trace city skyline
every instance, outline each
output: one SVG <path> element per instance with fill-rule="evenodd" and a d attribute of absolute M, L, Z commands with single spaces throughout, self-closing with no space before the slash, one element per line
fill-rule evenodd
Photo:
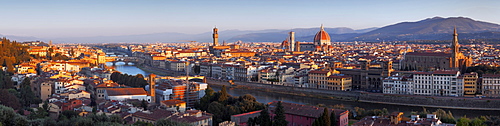
<path fill-rule="evenodd" d="M 77 37 L 102 36 L 127 35 L 173 32 L 196 34 L 203 33 L 217 25 L 221 31 L 228 30 L 253 30 L 306 28 L 317 27 L 321 24 L 325 24 L 325 27 L 347 27 L 355 29 L 361 29 L 373 27 L 380 27 L 406 21 L 416 21 L 437 16 L 444 17 L 468 17 L 482 21 L 500 24 L 500 17 L 490 16 L 500 12 L 494 5 L 499 5 L 497 1 L 480 2 L 466 1 L 388 1 L 384 2 L 364 1 L 291 1 L 227 1 L 220 1 L 96 1 L 83 1 L 79 2 L 69 1 L 32 1 L 28 3 L 22 3 L 14 1 L 3 2 L 3 6 L 0 11 L 5 12 L 5 17 L 1 24 L 0 34 L 4 35 L 27 36 L 46 38 Z"/>

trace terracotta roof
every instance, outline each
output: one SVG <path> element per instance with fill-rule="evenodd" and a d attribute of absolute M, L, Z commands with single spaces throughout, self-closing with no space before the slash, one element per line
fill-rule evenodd
<path fill-rule="evenodd" d="M 172 112 L 166 110 L 158 109 L 151 112 L 152 113 L 137 112 L 131 115 L 134 117 L 136 117 L 144 119 L 156 121 L 167 117 L 172 115 Z"/>
<path fill-rule="evenodd" d="M 142 88 L 108 88 L 110 89 L 106 89 L 106 91 L 109 97 L 110 96 L 114 96 L 129 95 L 145 95 L 147 94 L 145 90 Z"/>
<path fill-rule="evenodd" d="M 328 77 L 331 78 L 352 78 L 349 76 L 342 76 L 336 75 L 332 75 Z"/>
<path fill-rule="evenodd" d="M 452 55 L 449 53 L 440 52 L 436 53 L 430 53 L 422 52 L 424 53 L 420 52 L 410 52 L 405 55 L 421 56 L 436 56 L 449 57 Z"/>
<path fill-rule="evenodd" d="M 460 71 L 456 71 L 453 70 L 449 71 L 434 71 L 433 74 L 456 74 Z"/>
<path fill-rule="evenodd" d="M 120 87 L 120 85 L 116 83 L 101 83 L 103 84 L 99 84 L 95 87 L 98 88 L 109 88 Z"/>
<path fill-rule="evenodd" d="M 282 102 L 282 104 L 284 108 L 286 114 L 289 114 L 302 116 L 315 118 L 320 117 L 324 110 L 324 107 L 319 107 L 306 105 L 296 104 L 292 103 Z M 347 114 L 348 112 L 347 110 L 333 109 L 329 109 L 330 113 L 332 111 L 334 111 L 336 115 L 340 115 L 344 113 Z M 271 106 L 272 106 L 270 110 L 273 110 L 277 104 L 278 102 L 279 101 L 274 101 L 269 103 L 267 103 Z"/>
<path fill-rule="evenodd" d="M 324 71 L 314 70 L 307 73 L 312 74 L 310 73 L 318 74 L 326 74 L 330 71 Z"/>
<path fill-rule="evenodd" d="M 433 73 L 428 72 L 414 72 L 414 74 L 426 74 L 429 75 Z"/>
<path fill-rule="evenodd" d="M 324 32 L 323 26 L 321 26 L 321 30 L 318 32 L 316 34 L 314 38 L 314 42 L 317 42 L 323 40 L 330 41 L 330 37 L 328 33 L 325 31 Z"/>
<path fill-rule="evenodd" d="M 161 101 L 162 105 L 166 105 L 167 106 L 179 104 L 183 103 L 187 103 L 184 101 L 179 100 L 173 99 L 175 100 L 167 100 Z"/>
<path fill-rule="evenodd" d="M 483 76 L 483 78 L 486 77 L 500 77 L 500 74 L 483 74 L 482 78 Z"/>
<path fill-rule="evenodd" d="M 174 120 L 178 122 L 185 122 L 190 123 L 197 122 L 203 120 L 205 120 L 212 117 L 210 116 L 203 116 L 199 117 L 193 116 L 182 116 L 176 115 L 176 116 L 169 118 L 172 120 Z"/>

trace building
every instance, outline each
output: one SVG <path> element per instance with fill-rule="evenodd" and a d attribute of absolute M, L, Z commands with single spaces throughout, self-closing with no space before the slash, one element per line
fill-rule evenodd
<path fill-rule="evenodd" d="M 311 106 L 307 105 L 296 104 L 292 103 L 282 102 L 282 106 L 284 107 L 286 120 L 288 121 L 288 125 L 293 126 L 310 126 L 313 124 L 314 120 L 318 119 L 324 111 L 324 107 Z M 328 109 L 329 113 L 335 113 L 338 122 L 337 126 L 347 126 L 348 124 L 348 115 L 349 111 L 347 110 L 333 109 Z M 270 114 L 271 116 L 275 116 L 274 112 L 278 103 L 278 101 L 268 102 Z"/>
<path fill-rule="evenodd" d="M 231 49 L 238 49 L 241 47 L 238 45 L 219 45 L 218 40 L 218 29 L 215 27 L 213 30 L 213 45 L 209 47 L 210 54 L 213 54 L 214 56 L 218 56 L 218 57 L 223 55 L 224 50 Z"/>
<path fill-rule="evenodd" d="M 322 89 L 326 89 L 327 87 L 328 79 L 327 79 L 332 73 L 329 71 L 313 70 L 308 72 L 308 82 L 309 86 L 307 87 L 311 88 Z"/>
<path fill-rule="evenodd" d="M 326 90 L 330 90 L 345 91 L 350 91 L 352 88 L 352 77 L 343 75 L 341 74 L 335 74 L 333 75 L 329 75 L 327 79 Z"/>
<path fill-rule="evenodd" d="M 383 80 L 383 93 L 386 94 L 398 94 L 413 95 L 413 80 L 412 76 L 397 75 L 393 75 L 395 76 L 388 77 Z"/>
<path fill-rule="evenodd" d="M 327 47 L 331 45 L 331 40 L 329 35 L 324 29 L 323 25 L 321 25 L 320 30 L 321 31 L 317 32 L 314 38 L 314 42 L 313 40 L 315 47 L 316 45 L 316 50 L 314 51 L 328 51 L 329 47 Z"/>
<path fill-rule="evenodd" d="M 142 88 L 107 88 L 109 89 L 105 89 L 104 95 L 106 100 L 113 100 L 120 101 L 124 101 L 128 99 L 131 99 L 144 100 L 148 102 L 152 102 L 151 97 L 147 95 L 147 92 Z"/>
<path fill-rule="evenodd" d="M 377 62 L 372 63 L 370 60 L 365 60 L 367 61 L 361 60 L 363 61 L 358 61 L 360 66 L 360 67 L 356 69 L 351 69 L 339 68 L 335 69 L 344 75 L 352 77 L 352 89 L 363 90 L 368 90 L 376 92 L 382 92 L 383 88 L 382 80 L 387 77 L 389 77 L 394 70 L 392 68 L 392 61 L 385 61 L 377 63 Z"/>
<path fill-rule="evenodd" d="M 54 82 L 52 81 L 45 81 L 41 83 L 39 89 L 40 87 L 40 97 L 42 101 L 44 101 L 48 98 L 51 97 L 54 92 L 53 91 L 53 86 Z"/>
<path fill-rule="evenodd" d="M 135 122 L 140 121 L 154 124 L 158 121 L 162 119 L 165 119 L 170 120 L 176 122 L 188 123 L 189 125 L 198 126 L 211 126 L 212 124 L 212 118 L 211 114 L 197 110 L 189 110 L 185 112 L 172 112 L 167 110 L 157 109 L 155 110 L 150 111 L 152 112 L 137 112 L 132 114 L 131 116 L 132 118 L 132 122 Z"/>
<path fill-rule="evenodd" d="M 231 115 L 231 122 L 236 122 L 234 123 L 240 126 L 246 126 L 248 122 L 248 119 L 251 118 L 255 118 L 259 116 L 261 111 L 263 110 L 259 110 L 257 111 L 256 111 L 245 113 L 235 115 Z"/>
<path fill-rule="evenodd" d="M 184 101 L 173 99 L 175 100 L 168 100 L 160 101 L 161 106 L 164 107 L 165 107 L 166 110 L 172 111 L 185 112 L 186 110 L 186 102 Z"/>
<path fill-rule="evenodd" d="M 185 80 L 175 79 L 168 79 L 166 80 L 162 80 L 156 85 L 155 86 L 156 92 L 156 96 L 155 94 L 156 101 L 175 100 L 180 100 L 186 102 L 186 106 L 189 107 L 193 107 L 196 102 L 202 97 L 205 95 L 205 91 L 208 87 L 208 84 L 205 83 L 189 81 L 189 87 Z M 147 89 L 150 86 L 146 86 Z"/>
<path fill-rule="evenodd" d="M 443 96 L 463 96 L 464 92 L 463 79 L 459 79 L 460 73 L 459 71 L 455 71 L 451 70 L 453 71 L 445 71 L 423 72 L 417 72 L 413 73 L 413 87 L 414 95 L 422 95 Z"/>
<path fill-rule="evenodd" d="M 481 84 L 482 82 L 482 95 L 488 97 L 500 97 L 500 74 L 483 74 Z"/>
<path fill-rule="evenodd" d="M 321 25 L 320 30 L 315 35 L 313 42 L 301 42 L 295 41 L 295 32 L 289 32 L 289 37 L 282 43 L 286 43 L 287 44 L 282 44 L 285 50 L 298 51 L 307 51 L 326 52 L 330 52 L 332 49 L 331 43 L 331 39 L 329 35 L 324 29 L 323 25 Z"/>
<path fill-rule="evenodd" d="M 405 117 L 403 117 L 403 112 L 394 112 L 389 115 L 389 116 L 385 117 L 375 116 L 368 116 L 364 118 L 353 124 L 351 125 L 354 126 L 455 126 L 455 124 L 450 124 L 442 123 L 435 114 L 427 114 L 427 118 L 419 118 L 419 115 L 411 115 L 411 119 L 405 119 Z"/>
<path fill-rule="evenodd" d="M 167 110 L 157 109 L 151 112 L 138 112 L 134 113 L 131 115 L 133 123 L 134 122 L 141 121 L 143 122 L 155 124 L 157 120 L 164 119 L 170 117 L 175 113 L 172 112 Z"/>
<path fill-rule="evenodd" d="M 258 72 L 257 71 L 257 67 L 252 66 L 248 65 L 240 65 L 237 67 L 235 67 L 234 72 L 234 80 L 238 81 L 249 82 L 253 80 L 254 81 L 258 80 L 257 79 Z"/>
<path fill-rule="evenodd" d="M 474 72 L 470 73 L 467 73 L 463 74 L 464 90 L 464 95 L 469 96 L 474 96 L 478 93 L 480 93 L 477 90 L 478 85 L 477 80 L 478 82 L 478 74 Z"/>
<path fill-rule="evenodd" d="M 428 52 L 413 52 L 407 53 L 402 61 L 401 69 L 406 70 L 417 70 L 421 71 L 438 70 L 458 70 L 463 71 L 472 64 L 472 58 L 463 55 L 460 51 L 460 46 L 458 42 L 458 35 L 455 27 L 453 37 L 453 41 L 451 45 L 451 53 L 435 52 L 430 53 Z"/>

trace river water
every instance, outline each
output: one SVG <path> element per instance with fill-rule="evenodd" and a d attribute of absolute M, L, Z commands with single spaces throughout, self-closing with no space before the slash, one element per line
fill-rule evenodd
<path fill-rule="evenodd" d="M 323 104 L 328 106 L 331 105 L 342 105 L 346 108 L 351 110 L 355 107 L 360 107 L 366 109 L 379 109 L 386 108 L 390 112 L 401 111 L 408 115 L 413 111 L 422 111 L 422 107 L 415 106 L 393 105 L 370 103 L 359 102 L 351 101 L 346 101 L 330 99 L 325 99 L 313 98 L 301 96 L 295 96 L 279 94 L 263 92 L 249 90 L 235 89 L 227 89 L 228 93 L 233 96 L 239 96 L 249 94 L 255 97 L 258 102 L 264 103 L 268 103 L 274 101 L 280 101 L 299 104 L 310 105 L 314 105 Z M 454 109 L 450 109 L 442 108 L 446 111 L 451 111 L 456 119 L 465 115 L 470 118 L 479 116 L 484 115 L 491 115 L 500 116 L 500 111 L 495 111 L 473 110 Z M 123 64 L 118 63 L 115 67 L 117 71 L 131 75 L 141 74 L 146 76 L 150 74 L 140 69 L 135 66 L 127 66 Z M 426 107 L 427 110 L 432 112 L 439 108 L 434 108 Z M 221 89 L 218 87 L 212 87 L 215 91 L 219 91 Z M 112 63 L 108 63 L 105 65 L 112 65 Z"/>
<path fill-rule="evenodd" d="M 125 63 L 123 62 L 117 62 L 115 66 L 114 66 L 116 70 L 122 72 L 124 74 L 133 75 L 142 74 L 144 77 L 149 76 L 150 73 L 148 72 L 146 72 L 138 68 L 134 65 L 125 65 Z M 108 62 L 107 61 L 106 66 L 112 66 L 114 65 L 110 62 Z"/>

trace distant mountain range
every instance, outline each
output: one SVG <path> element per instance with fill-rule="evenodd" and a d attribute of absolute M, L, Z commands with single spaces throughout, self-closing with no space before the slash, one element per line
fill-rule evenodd
<path fill-rule="evenodd" d="M 469 18 L 461 17 L 455 17 L 447 18 L 436 17 L 414 22 L 405 22 L 399 23 L 392 25 L 387 26 L 365 33 L 359 35 L 354 38 L 346 39 L 348 41 L 377 41 L 414 40 L 450 40 L 453 32 L 454 27 L 456 27 L 459 34 L 460 39 L 487 38 L 500 38 L 500 34 L 498 33 L 500 30 L 500 25 L 486 22 L 478 21 Z"/>
<path fill-rule="evenodd" d="M 415 22 L 403 22 L 379 28 L 375 27 L 371 28 L 355 30 L 348 27 L 324 28 L 330 34 L 332 41 L 336 42 L 349 41 L 369 41 L 373 42 L 382 41 L 396 41 L 419 40 L 450 40 L 454 27 L 456 27 L 459 34 L 459 39 L 500 39 L 500 25 L 481 21 L 477 21 L 466 17 L 452 17 L 448 18 L 434 17 Z M 199 34 L 187 34 L 171 32 L 148 34 L 132 35 L 110 36 L 83 37 L 61 38 L 41 38 L 29 37 L 7 36 L 9 39 L 21 41 L 34 40 L 52 40 L 56 43 L 104 43 L 127 42 L 135 42 L 142 43 L 147 42 L 151 43 L 156 42 L 180 42 L 187 41 L 212 42 L 212 34 L 211 29 L 207 32 Z M 309 42 L 313 40 L 314 35 L 319 31 L 319 27 L 314 28 L 299 28 L 287 30 L 278 29 L 256 30 L 248 30 L 244 31 L 238 30 L 231 30 L 219 31 L 219 40 L 221 44 L 224 39 L 228 42 L 234 42 L 240 40 L 244 42 L 280 42 L 286 39 L 289 31 L 294 31 L 296 36 L 296 40 Z"/>
<path fill-rule="evenodd" d="M 0 34 L 0 36 L 1 38 L 6 37 L 7 39 L 14 40 L 19 42 L 28 41 L 40 40 L 40 39 L 35 37 L 29 36 L 20 36 L 8 35 L 4 35 Z"/>

